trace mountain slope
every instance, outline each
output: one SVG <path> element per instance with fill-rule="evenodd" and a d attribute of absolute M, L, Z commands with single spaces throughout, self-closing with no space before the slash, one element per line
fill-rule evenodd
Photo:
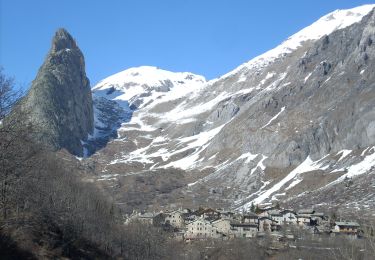
<path fill-rule="evenodd" d="M 252 60 L 220 78 L 207 82 L 184 82 L 182 89 L 170 87 L 160 94 L 159 88 L 163 81 L 153 81 L 151 76 L 137 72 L 132 76 L 141 78 L 141 83 L 129 77 L 112 76 L 93 88 L 94 95 L 121 104 L 125 101 L 133 110 L 131 117 L 117 129 L 118 138 L 109 143 L 107 147 L 95 154 L 91 160 L 99 160 L 98 180 L 113 191 L 119 201 L 123 201 L 129 191 L 140 192 L 126 186 L 137 175 L 145 186 L 149 177 L 154 183 L 164 178 L 166 172 L 174 172 L 179 176 L 179 184 L 168 191 L 169 197 L 156 189 L 148 204 L 169 203 L 196 204 L 209 203 L 238 208 L 249 207 L 251 203 L 260 203 L 275 200 L 292 202 L 296 198 L 300 201 L 311 201 L 306 192 L 324 192 L 336 188 L 350 178 L 360 181 L 364 175 L 372 177 L 374 172 L 375 136 L 375 80 L 374 75 L 375 51 L 373 41 L 375 37 L 375 17 L 373 12 L 374 4 L 347 10 L 336 11 L 323 17 L 315 23 L 292 36 L 278 47 Z M 372 206 L 375 202 L 368 200 L 363 205 Z M 370 186 L 366 192 L 375 192 Z"/>
<path fill-rule="evenodd" d="M 22 108 L 30 113 L 31 121 L 39 130 L 36 138 L 41 142 L 56 150 L 63 148 L 76 155 L 83 155 L 83 150 L 82 141 L 86 140 L 88 136 L 93 131 L 93 114 L 92 99 L 89 80 L 86 76 L 84 59 L 83 55 L 71 35 L 65 29 L 59 29 L 56 33 L 52 41 L 52 46 L 31 87 L 27 95 L 22 102 Z"/>

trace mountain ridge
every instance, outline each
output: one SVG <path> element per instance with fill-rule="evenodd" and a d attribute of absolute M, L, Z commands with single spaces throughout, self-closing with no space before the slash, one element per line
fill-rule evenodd
<path fill-rule="evenodd" d="M 294 48 L 284 48 L 290 45 L 287 40 L 269 54 L 259 56 L 221 77 L 201 84 L 177 96 L 168 97 L 174 87 L 163 93 L 156 91 L 144 98 L 138 93 L 142 104 L 134 109 L 131 118 L 117 129 L 118 137 L 93 156 L 93 160 L 102 159 L 97 175 L 102 185 L 114 186 L 113 192 L 124 195 L 121 190 L 131 176 L 152 176 L 163 171 L 183 172 L 181 181 L 185 186 L 172 190 L 170 196 L 182 198 L 166 200 L 175 203 L 203 203 L 207 200 L 228 207 L 236 208 L 249 207 L 252 202 L 261 203 L 273 200 L 289 201 L 300 194 L 301 187 L 309 184 L 312 190 L 329 189 L 347 177 L 353 178 L 351 167 L 362 165 L 362 174 L 371 174 L 371 167 L 364 166 L 372 164 L 372 147 L 375 143 L 371 135 L 373 113 L 371 109 L 374 92 L 371 64 L 374 56 L 372 41 L 374 37 L 373 14 L 373 4 L 349 10 L 336 11 L 325 16 L 309 27 L 289 38 L 293 43 Z M 122 101 L 134 102 L 138 99 L 126 98 L 126 89 L 115 88 L 116 97 L 102 92 L 98 96 L 117 102 Z M 320 32 L 315 31 L 328 17 L 329 27 Z M 146 207 L 158 204 L 163 196 L 159 194 Z M 94 97 L 101 86 L 102 82 L 93 88 Z M 312 39 L 307 39 L 309 29 L 314 32 Z M 153 85 L 144 84 L 146 89 L 155 89 Z M 123 200 L 122 195 L 115 195 L 119 200 Z M 333 25 L 335 16 L 338 21 Z M 344 18 L 349 15 L 349 22 Z M 185 88 L 190 89 L 188 83 Z"/>

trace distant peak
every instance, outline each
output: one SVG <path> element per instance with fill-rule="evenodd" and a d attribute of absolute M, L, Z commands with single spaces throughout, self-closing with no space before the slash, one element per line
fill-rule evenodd
<path fill-rule="evenodd" d="M 284 56 L 301 46 L 303 42 L 311 40 L 317 40 L 324 36 L 332 33 L 337 30 L 345 28 L 353 24 L 361 21 L 363 17 L 369 14 L 375 8 L 375 4 L 368 4 L 349 9 L 339 9 L 327 14 L 308 26 L 293 35 L 276 47 L 256 57 L 224 75 L 219 78 L 214 79 L 210 81 L 210 85 L 216 82 L 220 79 L 224 79 L 238 73 L 243 73 L 251 68 L 258 71 L 272 62 L 276 59 Z"/>
<path fill-rule="evenodd" d="M 66 29 L 62 28 L 61 28 L 57 30 L 53 38 L 52 43 L 52 51 L 55 52 L 65 49 L 72 49 L 77 48 L 77 46 L 75 41 L 71 35 L 70 35 Z"/>

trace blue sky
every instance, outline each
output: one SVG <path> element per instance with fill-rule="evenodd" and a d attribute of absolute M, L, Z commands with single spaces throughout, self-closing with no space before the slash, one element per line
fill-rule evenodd
<path fill-rule="evenodd" d="M 145 65 L 150 65 L 173 71 L 188 71 L 202 75 L 209 79 L 225 74 L 239 65 L 276 46 L 288 37 L 316 20 L 327 13 L 337 9 L 344 9 L 374 2 L 355 0 L 346 1 L 340 0 L 285 0 L 281 1 L 218 0 L 100 0 L 94 1 L 62 0 L 0 0 L 0 65 L 4 67 L 5 73 L 16 78 L 16 82 L 26 89 L 34 78 L 50 47 L 51 39 L 57 28 L 64 27 L 73 35 L 85 56 L 87 74 L 93 85 L 101 79 L 130 67 Z"/>

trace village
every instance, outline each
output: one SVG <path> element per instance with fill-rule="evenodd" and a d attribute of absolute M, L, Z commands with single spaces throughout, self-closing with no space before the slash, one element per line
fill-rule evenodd
<path fill-rule="evenodd" d="M 150 225 L 162 227 L 166 230 L 173 232 L 173 236 L 177 239 L 187 241 L 211 239 L 254 238 L 260 238 L 268 236 L 276 240 L 295 240 L 295 230 L 302 230 L 314 236 L 343 236 L 353 239 L 359 238 L 363 235 L 360 225 L 355 221 L 340 221 L 321 212 L 318 212 L 313 209 L 302 209 L 297 211 L 281 208 L 277 205 L 269 206 L 252 206 L 251 210 L 240 213 L 221 209 L 201 208 L 197 210 L 185 209 L 180 209 L 162 212 L 144 212 L 142 213 L 134 211 L 131 215 L 126 216 L 125 224 L 129 224 L 133 222 L 137 222 L 143 225 Z"/>

